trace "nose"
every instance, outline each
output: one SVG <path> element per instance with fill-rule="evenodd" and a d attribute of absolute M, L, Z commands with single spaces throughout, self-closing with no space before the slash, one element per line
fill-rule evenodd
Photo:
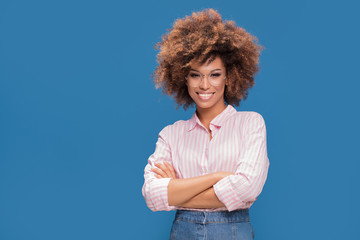
<path fill-rule="evenodd" d="M 200 83 L 199 88 L 203 89 L 205 90 L 210 88 L 210 84 L 208 80 L 208 77 L 207 76 L 203 76 L 203 77 Z"/>

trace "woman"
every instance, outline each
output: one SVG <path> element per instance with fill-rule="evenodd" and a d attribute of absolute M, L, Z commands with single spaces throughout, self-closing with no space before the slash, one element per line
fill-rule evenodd
<path fill-rule="evenodd" d="M 258 60 L 261 48 L 254 37 L 231 21 L 222 21 L 220 16 L 214 9 L 208 9 L 176 21 L 173 27 L 156 46 L 160 49 L 158 56 L 158 66 L 154 74 L 154 79 L 157 86 L 162 88 L 164 93 L 174 97 L 180 107 L 182 104 L 185 110 L 191 105 L 196 104 L 196 111 L 188 121 L 181 120 L 165 127 L 160 131 L 155 151 L 149 158 L 144 175 L 145 181 L 142 192 L 148 206 L 152 211 L 177 210 L 170 234 L 170 239 L 254 239 L 254 234 L 249 217 L 249 209 L 260 193 L 266 180 L 269 164 L 266 145 L 266 130 L 264 121 L 261 115 L 255 112 L 237 112 L 233 105 L 239 106 L 240 100 L 247 97 L 248 91 L 254 84 L 254 76 L 258 70 Z"/>

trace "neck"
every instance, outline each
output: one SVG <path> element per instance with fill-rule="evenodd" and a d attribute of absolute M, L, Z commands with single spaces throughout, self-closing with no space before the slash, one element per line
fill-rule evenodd
<path fill-rule="evenodd" d="M 224 110 L 227 106 L 224 102 L 223 105 L 220 106 L 215 109 L 199 108 L 196 109 L 196 112 L 199 119 L 203 124 L 208 125 L 211 121 L 213 119 Z"/>

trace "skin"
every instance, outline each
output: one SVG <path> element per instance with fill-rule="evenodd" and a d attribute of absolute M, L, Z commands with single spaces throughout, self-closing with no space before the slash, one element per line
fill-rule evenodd
<path fill-rule="evenodd" d="M 223 178 L 235 174 L 231 172 L 217 172 L 197 177 L 182 179 L 177 179 L 174 173 L 175 172 L 173 168 L 170 164 L 165 162 L 161 163 L 156 163 L 156 168 L 151 169 L 157 174 L 156 177 L 159 178 L 171 178 L 168 187 L 168 202 L 170 206 L 177 206 L 189 208 L 219 208 L 225 206 L 217 197 L 212 186 Z"/>
<path fill-rule="evenodd" d="M 204 77 L 201 82 L 199 86 L 194 86 L 186 82 L 188 88 L 188 92 L 191 97 L 196 105 L 196 112 L 199 119 L 202 123 L 208 130 L 211 136 L 211 132 L 209 127 L 211 120 L 223 111 L 226 107 L 224 100 L 225 85 L 227 85 L 227 80 L 225 79 L 218 85 L 215 86 L 211 85 L 207 78 L 208 77 Z M 216 57 L 214 60 L 209 63 L 209 61 L 202 65 L 198 63 L 191 65 L 191 72 L 198 72 L 202 74 L 207 76 L 211 73 L 221 72 L 226 76 L 226 69 L 220 57 Z M 202 101 L 198 94 L 200 92 L 209 92 L 214 93 L 212 97 L 209 101 Z"/>
<path fill-rule="evenodd" d="M 217 197 L 212 186 L 222 179 L 235 173 L 222 171 L 191 178 L 181 179 L 177 179 L 174 168 L 167 162 L 162 163 L 155 163 L 156 168 L 152 168 L 152 171 L 156 173 L 156 178 L 171 178 L 168 187 L 168 202 L 170 206 L 176 206 L 190 208 L 217 208 L 224 207 L 224 205 Z M 199 85 L 195 86 L 187 82 L 188 91 L 196 106 L 196 113 L 202 123 L 208 130 L 210 141 L 212 138 L 211 131 L 209 126 L 211 121 L 227 107 L 224 101 L 224 90 L 228 80 L 224 79 L 216 85 L 211 85 L 207 77 L 210 73 L 220 72 L 226 75 L 226 70 L 222 61 L 218 56 L 212 61 L 208 61 L 204 64 L 194 63 L 191 67 L 191 72 L 196 72 L 205 75 Z M 212 98 L 208 100 L 202 100 L 198 94 L 204 92 L 213 94 Z"/>

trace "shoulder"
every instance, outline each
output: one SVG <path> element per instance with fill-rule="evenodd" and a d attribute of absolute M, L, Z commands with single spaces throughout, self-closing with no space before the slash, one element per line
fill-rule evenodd
<path fill-rule="evenodd" d="M 263 117 L 260 113 L 253 111 L 249 111 L 245 112 L 246 114 L 245 113 L 247 121 L 251 121 L 264 122 L 264 118 Z"/>
<path fill-rule="evenodd" d="M 181 135 L 185 132 L 189 125 L 189 120 L 179 120 L 171 124 L 170 124 L 166 126 L 160 131 L 159 135 L 164 138 L 171 138 L 171 137 L 176 135 L 177 136 Z"/>
<path fill-rule="evenodd" d="M 244 123 L 243 128 L 245 131 L 246 132 L 261 132 L 265 133 L 266 132 L 266 128 L 264 119 L 262 115 L 260 113 L 252 111 L 248 111 L 250 112 L 247 112 L 246 120 Z"/>
<path fill-rule="evenodd" d="M 251 121 L 264 122 L 264 119 L 260 113 L 253 111 L 237 111 L 236 113 L 232 115 L 231 119 L 239 123 L 239 122 L 243 123 L 247 123 Z"/>
<path fill-rule="evenodd" d="M 250 128 L 265 126 L 265 122 L 263 117 L 260 113 L 253 111 L 238 111 L 232 115 L 229 119 L 228 123 L 231 127 L 244 130 Z"/>

